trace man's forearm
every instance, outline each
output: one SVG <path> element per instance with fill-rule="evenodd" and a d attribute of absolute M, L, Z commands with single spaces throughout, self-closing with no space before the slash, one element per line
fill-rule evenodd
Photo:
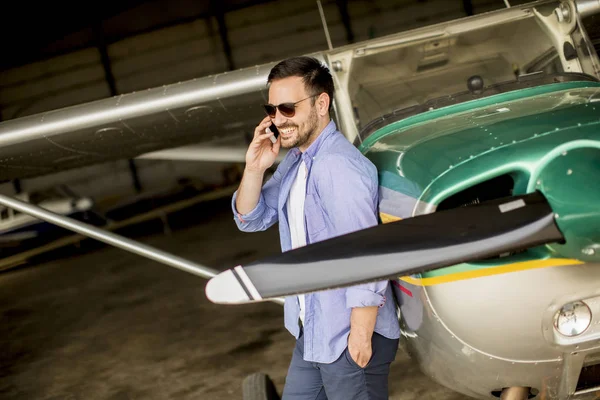
<path fill-rule="evenodd" d="M 237 211 L 242 214 L 245 214 L 251 211 L 255 208 L 259 201 L 262 187 L 264 172 L 263 173 L 256 171 L 245 169 L 238 191 L 236 202 Z"/>
<path fill-rule="evenodd" d="M 351 327 L 350 334 L 359 340 L 364 340 L 370 343 L 372 335 L 374 331 L 378 311 L 378 307 L 374 306 L 368 307 L 356 307 L 351 310 Z"/>
<path fill-rule="evenodd" d="M 351 310 L 351 326 L 348 341 L 348 349 L 351 356 L 360 368 L 364 368 L 368 363 L 372 356 L 372 348 L 371 341 L 376 321 L 378 311 L 378 307 L 374 306 L 367 307 L 356 307 Z"/>

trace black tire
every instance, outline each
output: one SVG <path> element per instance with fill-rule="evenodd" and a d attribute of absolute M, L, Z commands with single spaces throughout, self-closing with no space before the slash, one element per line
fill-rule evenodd
<path fill-rule="evenodd" d="M 254 373 L 247 376 L 243 381 L 242 386 L 243 400 L 280 400 L 280 397 L 271 379 L 265 373 Z"/>

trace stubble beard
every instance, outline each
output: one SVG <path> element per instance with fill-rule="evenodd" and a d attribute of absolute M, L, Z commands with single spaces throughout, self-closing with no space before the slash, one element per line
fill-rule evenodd
<path fill-rule="evenodd" d="M 309 115 L 306 122 L 299 126 L 290 124 L 283 125 L 282 128 L 293 126 L 297 128 L 297 136 L 294 141 L 288 144 L 281 142 L 281 147 L 288 149 L 290 148 L 303 146 L 309 142 L 317 133 L 318 125 L 318 117 L 317 112 L 315 107 L 312 107 Z"/>

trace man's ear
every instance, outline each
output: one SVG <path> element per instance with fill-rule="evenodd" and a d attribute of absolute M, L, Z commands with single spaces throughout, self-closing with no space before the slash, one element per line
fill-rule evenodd
<path fill-rule="evenodd" d="M 318 114 L 321 116 L 325 116 L 329 114 L 329 107 L 331 100 L 328 94 L 326 93 L 321 93 L 317 99 L 316 103 L 317 103 Z"/>

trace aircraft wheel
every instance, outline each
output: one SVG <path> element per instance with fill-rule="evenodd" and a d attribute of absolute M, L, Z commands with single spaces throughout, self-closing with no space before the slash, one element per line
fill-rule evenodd
<path fill-rule="evenodd" d="M 242 386 L 243 400 L 280 400 L 280 397 L 271 379 L 265 373 L 255 373 L 247 376 L 243 381 Z"/>

